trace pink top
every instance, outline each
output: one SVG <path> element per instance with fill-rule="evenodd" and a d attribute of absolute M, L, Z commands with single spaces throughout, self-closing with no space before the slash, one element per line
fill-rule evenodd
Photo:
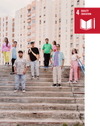
<path fill-rule="evenodd" d="M 56 45 L 53 45 L 53 51 L 56 52 Z"/>
<path fill-rule="evenodd" d="M 9 52 L 11 48 L 11 44 L 9 42 L 7 47 L 6 45 L 6 42 L 5 41 L 2 45 L 2 52 Z"/>

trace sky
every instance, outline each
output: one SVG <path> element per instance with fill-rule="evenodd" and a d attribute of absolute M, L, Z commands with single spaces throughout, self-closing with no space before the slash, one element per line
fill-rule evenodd
<path fill-rule="evenodd" d="M 24 7 L 28 5 L 28 4 L 32 4 L 30 3 L 35 0 L 0 0 L 0 16 L 10 16 L 14 17 L 15 15 L 15 11 L 19 10 L 19 9 Z"/>

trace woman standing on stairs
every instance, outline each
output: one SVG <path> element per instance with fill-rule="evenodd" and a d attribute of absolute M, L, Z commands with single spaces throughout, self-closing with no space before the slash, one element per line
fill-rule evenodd
<path fill-rule="evenodd" d="M 72 52 L 71 65 L 70 73 L 69 77 L 69 81 L 66 83 L 72 83 L 72 78 L 73 72 L 74 70 L 74 79 L 73 83 L 77 83 L 78 80 L 77 75 L 77 70 L 78 66 L 77 59 L 79 59 L 80 58 L 77 53 L 77 50 L 75 49 L 73 49 Z"/>
<path fill-rule="evenodd" d="M 5 61 L 5 65 L 9 65 L 9 57 L 10 53 L 11 45 L 9 42 L 7 37 L 5 37 L 4 42 L 2 45 L 2 52 L 4 56 Z"/>

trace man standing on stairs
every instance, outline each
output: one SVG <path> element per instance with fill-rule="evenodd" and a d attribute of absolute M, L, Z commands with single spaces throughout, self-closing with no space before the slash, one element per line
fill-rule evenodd
<path fill-rule="evenodd" d="M 10 53 L 11 59 L 10 57 L 12 64 L 12 70 L 11 75 L 14 74 L 14 66 L 13 66 L 16 59 L 17 59 L 18 55 L 17 45 L 17 41 L 14 41 L 14 46 L 11 50 Z"/>
<path fill-rule="evenodd" d="M 39 79 L 39 52 L 38 48 L 34 46 L 34 42 L 31 42 L 31 46 L 32 46 L 29 50 L 28 52 L 29 58 L 31 64 L 31 68 L 32 80 L 34 77 L 34 66 L 36 70 L 37 79 Z"/>
<path fill-rule="evenodd" d="M 44 43 L 42 50 L 43 48 L 44 60 L 44 69 L 46 70 L 47 69 L 49 65 L 50 55 L 52 51 L 52 46 L 49 42 L 49 39 L 47 38 L 45 39 L 46 43 L 45 45 Z"/>
<path fill-rule="evenodd" d="M 14 66 L 15 78 L 15 88 L 14 92 L 18 92 L 19 88 L 19 85 L 21 79 L 22 91 L 25 92 L 25 88 L 26 74 L 27 68 L 29 65 L 27 60 L 25 59 L 23 59 L 23 51 L 19 50 L 21 51 L 18 51 L 19 55 L 19 58 L 15 60 Z"/>
<path fill-rule="evenodd" d="M 63 52 L 60 51 L 60 46 L 58 43 L 56 46 L 56 52 L 53 53 L 52 59 L 52 63 L 53 75 L 53 79 L 54 85 L 53 83 L 52 87 L 56 87 L 57 85 L 57 75 L 58 77 L 58 87 L 61 87 L 61 73 L 63 72 L 61 72 L 64 65 L 64 56 Z"/>

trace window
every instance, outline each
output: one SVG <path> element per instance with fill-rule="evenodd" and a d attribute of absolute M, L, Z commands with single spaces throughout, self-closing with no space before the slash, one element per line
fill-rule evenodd
<path fill-rule="evenodd" d="M 28 23 L 28 26 L 31 26 L 31 23 Z"/>
<path fill-rule="evenodd" d="M 57 14 L 55 14 L 55 17 L 57 17 Z"/>
<path fill-rule="evenodd" d="M 71 39 L 73 39 L 73 35 L 71 35 Z"/>
<path fill-rule="evenodd" d="M 44 23 L 46 22 L 45 20 Z"/>
<path fill-rule="evenodd" d="M 46 7 L 43 8 L 46 9 Z"/>
<path fill-rule="evenodd" d="M 66 33 L 67 31 L 67 26 L 66 28 Z"/>
<path fill-rule="evenodd" d="M 57 31 L 57 27 L 55 27 L 55 31 Z"/>
<path fill-rule="evenodd" d="M 61 17 L 59 20 L 59 23 L 61 23 Z"/>
<path fill-rule="evenodd" d="M 60 33 L 59 36 L 60 37 L 61 37 Z"/>
<path fill-rule="evenodd" d="M 32 17 L 35 17 L 35 13 L 32 13 Z"/>
<path fill-rule="evenodd" d="M 44 18 L 46 16 L 44 13 Z"/>
<path fill-rule="evenodd" d="M 85 44 L 85 40 L 83 40 L 83 44 Z"/>
<path fill-rule="evenodd" d="M 73 0 L 71 3 L 71 7 L 73 7 Z"/>
<path fill-rule="evenodd" d="M 77 48 L 79 44 L 77 40 L 76 45 Z"/>
<path fill-rule="evenodd" d="M 61 26 L 60 25 L 59 30 L 61 30 Z"/>
<path fill-rule="evenodd" d="M 59 18 L 61 15 L 61 10 L 59 13 Z"/>
<path fill-rule="evenodd" d="M 71 15 L 73 15 L 73 10 L 71 10 Z"/>
<path fill-rule="evenodd" d="M 33 21 L 32 19 L 32 24 L 36 23 L 35 22 L 35 18 Z"/>
<path fill-rule="evenodd" d="M 31 13 L 31 10 L 28 10 L 28 13 Z"/>
<path fill-rule="evenodd" d="M 39 17 L 41 18 L 41 14 Z"/>
<path fill-rule="evenodd" d="M 71 43 L 71 47 L 73 47 L 73 43 Z"/>
<path fill-rule="evenodd" d="M 35 10 L 35 6 L 33 6 L 32 9 L 33 12 Z"/>
<path fill-rule="evenodd" d="M 57 21 L 55 21 L 55 24 L 57 24 Z"/>
<path fill-rule="evenodd" d="M 22 22 L 25 23 L 25 21 Z"/>
<path fill-rule="evenodd" d="M 55 35 L 55 39 L 57 37 L 56 33 Z"/>
<path fill-rule="evenodd" d="M 31 37 L 35 37 L 35 33 L 32 33 Z"/>
<path fill-rule="evenodd" d="M 25 25 L 23 28 L 25 29 Z"/>
<path fill-rule="evenodd" d="M 76 39 L 80 38 L 79 37 L 78 33 L 76 36 Z"/>
<path fill-rule="evenodd" d="M 71 31 L 73 31 L 73 26 L 71 26 Z"/>
<path fill-rule="evenodd" d="M 83 56 L 83 60 L 84 62 L 88 62 L 88 56 Z"/>
<path fill-rule="evenodd" d="M 22 18 L 22 15 L 20 15 L 20 18 Z"/>
<path fill-rule="evenodd" d="M 35 30 L 35 26 L 33 26 L 32 29 L 33 32 Z"/>
<path fill-rule="evenodd" d="M 43 30 L 45 30 L 45 26 L 43 26 Z"/>
<path fill-rule="evenodd" d="M 88 53 L 88 48 L 86 47 L 83 48 L 83 53 Z"/>
<path fill-rule="evenodd" d="M 73 23 L 73 18 L 71 18 L 71 23 Z"/>
<path fill-rule="evenodd" d="M 22 48 L 22 44 L 20 44 L 20 48 Z"/>
<path fill-rule="evenodd" d="M 67 25 L 67 21 L 66 19 L 66 23 Z"/>
<path fill-rule="evenodd" d="M 61 3 L 59 6 L 59 9 L 61 9 Z"/>
<path fill-rule="evenodd" d="M 66 36 L 66 41 L 67 39 L 67 34 Z"/>
<path fill-rule="evenodd" d="M 79 5 L 80 1 L 81 0 L 77 0 L 77 5 Z"/>

